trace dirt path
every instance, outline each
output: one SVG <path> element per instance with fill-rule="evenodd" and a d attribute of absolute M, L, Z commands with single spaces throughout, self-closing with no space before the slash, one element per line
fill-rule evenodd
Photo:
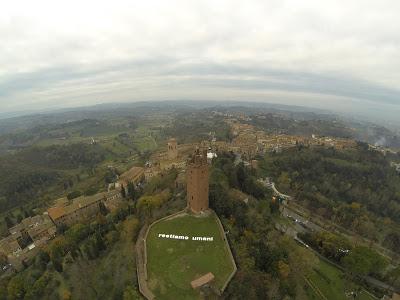
<path fill-rule="evenodd" d="M 139 289 L 142 294 L 146 299 L 151 300 L 155 299 L 155 297 L 148 287 L 147 269 L 145 255 L 145 245 L 144 241 L 145 237 L 148 227 L 148 225 L 144 225 L 141 229 L 136 243 L 136 251 L 137 275 L 138 279 Z"/>

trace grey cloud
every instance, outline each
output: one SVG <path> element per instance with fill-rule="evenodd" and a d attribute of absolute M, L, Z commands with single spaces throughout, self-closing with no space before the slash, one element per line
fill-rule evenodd
<path fill-rule="evenodd" d="M 399 105 L 400 90 L 388 88 L 362 80 L 353 78 L 341 78 L 304 72 L 286 71 L 263 68 L 249 68 L 232 65 L 224 65 L 207 63 L 199 64 L 183 64 L 172 58 L 165 57 L 143 61 L 131 61 L 89 69 L 70 67 L 47 69 L 37 72 L 18 74 L 0 83 L 0 97 L 9 97 L 24 91 L 39 90 L 47 89 L 55 84 L 71 81 L 75 82 L 77 90 L 83 84 L 88 84 L 93 90 L 102 89 L 103 84 L 113 82 L 117 83 L 129 79 L 145 79 L 168 82 L 173 80 L 175 85 L 185 86 L 186 85 L 204 87 L 240 89 L 271 90 L 278 90 L 292 92 L 302 92 L 332 95 L 389 104 Z"/>
<path fill-rule="evenodd" d="M 219 99 L 235 97 L 244 100 L 254 94 L 260 99 L 290 102 L 289 97 L 309 99 L 335 109 L 339 102 L 351 101 L 355 105 L 361 103 L 370 110 L 398 108 L 400 104 L 400 37 L 400 22 L 397 16 L 400 5 L 398 1 L 361 0 L 347 1 L 298 1 L 294 0 L 268 1 L 256 0 L 251 2 L 230 0 L 178 1 L 116 1 L 106 4 L 93 0 L 83 1 L 73 0 L 55 4 L 51 0 L 25 5 L 23 10 L 11 1 L 0 10 L 0 37 L 3 45 L 0 49 L 0 111 L 22 109 L 28 106 L 69 106 L 84 102 L 91 103 L 106 101 L 188 98 Z"/>

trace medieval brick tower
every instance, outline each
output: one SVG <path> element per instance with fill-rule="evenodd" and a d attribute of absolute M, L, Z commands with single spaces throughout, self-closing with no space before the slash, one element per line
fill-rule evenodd
<path fill-rule="evenodd" d="M 195 213 L 199 213 L 205 211 L 209 208 L 209 200 L 208 196 L 209 192 L 209 173 L 207 159 L 207 152 L 197 149 L 194 154 L 192 158 L 188 161 L 187 172 L 187 201 L 188 207 L 191 211 Z"/>
<path fill-rule="evenodd" d="M 167 147 L 168 145 L 167 155 L 168 153 L 168 159 L 171 160 L 177 159 L 178 155 L 178 153 L 177 142 L 175 138 L 171 138 L 168 142 Z"/>

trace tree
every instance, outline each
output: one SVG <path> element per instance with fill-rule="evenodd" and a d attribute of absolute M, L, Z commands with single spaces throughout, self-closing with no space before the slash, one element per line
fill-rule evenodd
<path fill-rule="evenodd" d="M 24 218 L 28 218 L 30 216 L 30 212 L 26 211 L 28 210 L 23 209 L 23 216 Z"/>
<path fill-rule="evenodd" d="M 90 187 L 84 191 L 84 195 L 86 196 L 90 196 L 95 194 L 99 191 L 98 190 L 95 186 L 92 186 Z"/>
<path fill-rule="evenodd" d="M 125 290 L 123 294 L 123 300 L 137 300 L 142 299 L 142 298 L 139 293 L 132 285 L 128 285 Z"/>
<path fill-rule="evenodd" d="M 100 214 L 104 216 L 108 214 L 109 211 L 104 203 L 105 202 L 100 202 L 99 204 Z"/>
<path fill-rule="evenodd" d="M 121 194 L 122 198 L 126 198 L 126 191 L 124 185 L 121 184 Z"/>
<path fill-rule="evenodd" d="M 25 299 L 32 299 L 32 300 L 36 299 L 40 299 L 44 292 L 46 287 L 49 282 L 51 278 L 49 274 L 48 273 L 44 273 L 38 280 L 37 279 L 31 288 L 30 287 L 24 298 Z"/>
<path fill-rule="evenodd" d="M 313 268 L 317 265 L 318 261 L 318 259 L 314 253 L 303 247 L 300 247 L 296 245 L 297 246 L 288 251 L 289 253 L 289 264 L 291 268 L 296 275 L 303 274 L 301 275 L 306 275 L 310 273 Z"/>
<path fill-rule="evenodd" d="M 400 266 L 397 267 L 388 272 L 387 277 L 389 280 L 392 286 L 398 286 L 398 283 L 400 286 Z"/>
<path fill-rule="evenodd" d="M 346 269 L 348 269 L 351 274 L 355 276 L 363 276 L 367 275 L 371 273 L 378 274 L 383 271 L 387 264 L 387 260 L 375 251 L 367 247 L 361 246 L 357 246 L 346 256 L 342 258 L 342 262 Z"/>
<path fill-rule="evenodd" d="M 87 238 L 90 232 L 90 229 L 88 225 L 79 223 L 70 227 L 65 233 L 65 237 L 67 238 L 70 243 L 77 244 Z"/>
<path fill-rule="evenodd" d="M 75 190 L 77 191 L 73 191 L 67 194 L 67 199 L 70 200 L 78 197 L 82 195 L 81 191 Z"/>
<path fill-rule="evenodd" d="M 279 246 L 286 250 L 288 258 L 288 262 L 293 274 L 299 279 L 302 280 L 302 276 L 308 274 L 315 267 L 318 262 L 318 259 L 315 254 L 304 247 L 300 246 L 287 236 L 283 236 L 278 242 Z"/>
<path fill-rule="evenodd" d="M 17 217 L 17 222 L 19 223 L 23 220 L 23 216 L 20 214 L 18 214 Z"/>
<path fill-rule="evenodd" d="M 86 240 L 85 240 L 82 245 L 82 252 L 86 255 L 87 259 L 91 260 L 99 256 L 97 255 L 99 254 L 96 247 L 95 246 L 94 240 L 91 238 Z"/>
<path fill-rule="evenodd" d="M 252 270 L 239 270 L 228 287 L 226 294 L 227 299 L 232 299 L 236 300 L 243 299 L 253 300 L 262 299 L 271 299 L 268 296 L 268 285 L 271 280 L 267 274 L 258 271 Z M 277 297 L 273 299 L 281 299 Z"/>
<path fill-rule="evenodd" d="M 279 276 L 283 279 L 287 279 L 290 273 L 290 268 L 288 264 L 287 264 L 283 261 L 279 260 L 278 263 L 278 268 Z"/>
<path fill-rule="evenodd" d="M 8 229 L 14 226 L 14 224 L 11 219 L 9 215 L 6 215 L 4 219 Z"/>
<path fill-rule="evenodd" d="M 261 199 L 263 196 L 264 198 L 264 190 L 260 183 L 257 182 L 254 177 L 247 177 L 244 182 L 242 190 L 246 193 L 251 195 L 258 199 Z"/>
<path fill-rule="evenodd" d="M 0 253 L 0 268 L 6 264 L 7 264 L 8 261 L 7 256 L 2 253 Z"/>
<path fill-rule="evenodd" d="M 340 262 L 340 260 L 345 254 L 345 250 L 351 249 L 351 245 L 347 239 L 339 235 L 334 234 L 330 232 L 321 231 L 319 232 L 299 234 L 302 239 L 309 244 L 316 250 L 324 256 L 335 261 Z"/>
<path fill-rule="evenodd" d="M 290 190 L 291 179 L 290 178 L 288 172 L 282 172 L 280 176 L 279 176 L 277 181 L 278 181 L 279 188 L 286 192 Z"/>
<path fill-rule="evenodd" d="M 245 188 L 245 182 L 247 178 L 247 174 L 244 166 L 242 162 L 241 164 L 238 165 L 236 173 L 237 179 L 239 186 L 242 190 Z"/>
<path fill-rule="evenodd" d="M 393 231 L 386 235 L 384 242 L 383 242 L 385 246 L 394 251 L 398 251 L 399 248 L 400 250 L 400 233 L 395 231 Z"/>
<path fill-rule="evenodd" d="M 102 236 L 99 232 L 96 232 L 95 237 L 95 244 L 98 251 L 99 252 L 100 252 L 106 249 L 106 246 L 104 240 Z"/>
<path fill-rule="evenodd" d="M 62 298 L 60 299 L 65 300 L 70 300 L 72 297 L 72 295 L 70 291 L 66 289 L 64 289 L 62 294 Z"/>
<path fill-rule="evenodd" d="M 45 269 L 47 264 L 50 260 L 50 257 L 48 253 L 42 250 L 40 250 L 37 255 L 35 259 L 35 265 L 41 269 L 43 270 Z"/>
<path fill-rule="evenodd" d="M 4 280 L 0 280 L 0 300 L 7 300 L 8 298 L 7 299 L 8 294 L 7 285 L 8 285 L 8 281 L 3 279 Z"/>
<path fill-rule="evenodd" d="M 21 275 L 17 275 L 13 277 L 12 278 L 8 284 L 7 290 L 8 292 L 8 299 L 13 300 L 23 299 L 24 296 L 26 292 L 24 285 L 24 281 Z"/>
<path fill-rule="evenodd" d="M 63 270 L 63 257 L 71 248 L 71 243 L 69 239 L 67 239 L 63 236 L 60 236 L 55 239 L 52 242 L 49 247 L 49 251 L 50 261 L 52 262 L 54 269 L 58 272 L 62 272 Z"/>
<path fill-rule="evenodd" d="M 60 273 L 63 271 L 63 267 L 62 263 L 63 259 L 62 254 L 61 255 L 60 250 L 57 250 L 53 252 L 51 257 L 51 261 L 55 270 Z"/>
<path fill-rule="evenodd" d="M 131 182 L 129 182 L 127 186 L 128 193 L 127 193 L 129 198 L 133 201 L 135 200 L 135 187 L 133 183 Z"/>

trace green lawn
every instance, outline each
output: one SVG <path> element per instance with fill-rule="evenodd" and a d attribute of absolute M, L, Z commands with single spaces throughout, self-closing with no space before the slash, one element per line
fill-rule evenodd
<path fill-rule="evenodd" d="M 319 271 L 313 271 L 312 274 L 307 278 L 327 299 L 331 300 L 354 299 L 352 298 L 347 298 L 345 294 L 351 291 L 357 290 L 357 285 L 345 279 L 343 272 L 334 266 L 324 261 L 321 260 L 316 268 Z M 358 300 L 374 300 L 371 296 L 364 291 L 363 291 L 355 298 Z M 311 288 L 307 290 L 310 299 L 321 299 Z"/>
<path fill-rule="evenodd" d="M 210 272 L 214 273 L 215 279 L 215 284 L 218 288 L 222 287 L 232 272 L 234 268 L 229 258 L 228 250 L 221 236 L 215 214 L 205 217 L 197 217 L 185 214 L 185 215 L 163 221 L 152 226 L 147 237 L 147 263 L 149 282 L 149 286 L 158 299 L 195 299 L 199 298 L 199 293 L 191 288 L 190 282 L 200 276 Z M 188 240 L 177 240 L 157 237 L 160 233 L 190 236 Z M 214 241 L 194 241 L 190 238 L 194 236 L 200 236 L 213 237 Z"/>

